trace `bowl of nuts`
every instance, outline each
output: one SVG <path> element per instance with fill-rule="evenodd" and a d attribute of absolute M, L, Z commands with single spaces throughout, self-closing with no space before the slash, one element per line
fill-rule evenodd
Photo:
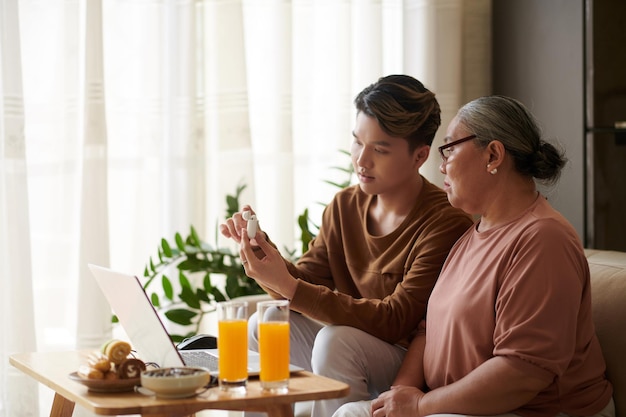
<path fill-rule="evenodd" d="M 203 388 L 208 386 L 211 380 L 210 372 L 204 369 L 189 367 L 171 367 L 167 368 L 160 368 L 148 370 L 141 373 L 141 386 L 146 389 L 154 392 L 157 397 L 166 398 L 184 398 L 196 395 L 199 389 Z"/>

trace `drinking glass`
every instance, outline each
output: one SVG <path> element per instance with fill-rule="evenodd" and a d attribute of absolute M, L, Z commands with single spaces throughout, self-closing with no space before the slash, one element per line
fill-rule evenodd
<path fill-rule="evenodd" d="M 257 306 L 258 316 L 258 328 L 260 363 L 260 383 L 263 390 L 275 393 L 283 393 L 288 391 L 289 377 L 290 373 L 289 366 L 290 359 L 289 342 L 289 300 L 284 300 L 260 301 Z"/>
<path fill-rule="evenodd" d="M 248 346 L 247 317 L 248 303 L 245 301 L 231 301 L 217 303 L 218 321 L 219 385 L 222 390 L 234 392 L 245 392 L 248 378 Z"/>

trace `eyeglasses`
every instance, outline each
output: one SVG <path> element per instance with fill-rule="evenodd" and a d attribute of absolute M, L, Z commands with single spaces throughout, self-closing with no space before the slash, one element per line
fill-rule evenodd
<path fill-rule="evenodd" d="M 441 157 L 443 161 L 447 161 L 447 160 L 451 153 L 452 149 L 448 149 L 454 146 L 473 139 L 476 138 L 476 135 L 471 135 L 451 142 L 441 146 L 438 149 Z"/>

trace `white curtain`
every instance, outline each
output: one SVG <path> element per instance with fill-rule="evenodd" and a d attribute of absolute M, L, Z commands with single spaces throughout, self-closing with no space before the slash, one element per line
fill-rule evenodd
<path fill-rule="evenodd" d="M 0 1 L 0 199 L 0 350 L 2 354 L 0 365 L 0 393 L 0 415 L 32 416 L 38 412 L 38 400 L 36 383 L 9 365 L 7 356 L 8 352 L 32 351 L 36 349 L 33 298 L 31 243 L 31 231 L 29 217 L 28 175 L 25 154 L 24 117 L 17 0 Z"/>
<path fill-rule="evenodd" d="M 193 224 L 206 241 L 215 242 L 217 224 L 225 215 L 225 194 L 232 194 L 240 183 L 247 186 L 240 201 L 254 206 L 264 228 L 281 247 L 297 248 L 296 216 L 309 207 L 313 220 L 319 223 L 323 202 L 329 201 L 336 189 L 323 181 L 345 179 L 330 167 L 349 165 L 349 159 L 338 151 L 349 149 L 354 114 L 352 99 L 361 89 L 385 74 L 406 73 L 417 77 L 436 93 L 443 108 L 443 126 L 433 146 L 439 145 L 447 123 L 462 103 L 490 91 L 490 0 L 177 0 L 0 0 L 0 273 L 2 301 L 0 305 L 0 417 L 39 415 L 35 383 L 8 365 L 8 356 L 14 352 L 94 348 L 111 335 L 108 308 L 85 266 L 91 262 L 140 275 L 162 237 L 171 238 L 176 230 L 185 234 Z M 434 151 L 422 174 L 440 184 L 438 155 Z M 49 411 L 51 394 L 42 387 L 41 416 Z"/>

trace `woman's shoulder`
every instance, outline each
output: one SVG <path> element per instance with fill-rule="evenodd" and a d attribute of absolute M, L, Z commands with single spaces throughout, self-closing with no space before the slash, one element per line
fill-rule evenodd
<path fill-rule="evenodd" d="M 561 213 L 550 204 L 545 196 L 539 194 L 536 202 L 531 207 L 526 216 L 523 216 L 524 227 L 544 230 L 546 233 L 551 231 L 558 234 L 563 233 L 572 234 L 572 233 L 576 234 L 573 226 Z"/>
<path fill-rule="evenodd" d="M 538 200 L 528 212 L 523 216 L 519 220 L 515 226 L 519 231 L 521 241 L 534 241 L 542 247 L 547 248 L 555 246 L 562 247 L 568 247 L 577 252 L 582 252 L 582 242 L 575 229 L 571 223 L 558 211 L 551 206 L 543 196 L 539 196 Z"/>

